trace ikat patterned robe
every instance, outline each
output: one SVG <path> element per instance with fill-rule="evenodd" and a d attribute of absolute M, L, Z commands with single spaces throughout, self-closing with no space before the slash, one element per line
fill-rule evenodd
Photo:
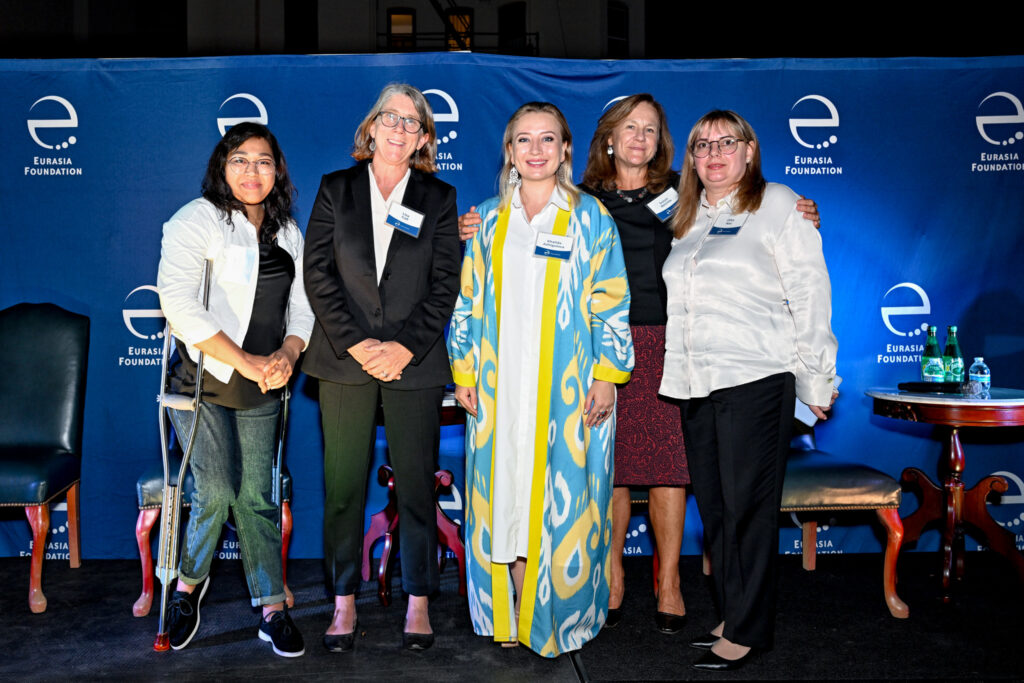
<path fill-rule="evenodd" d="M 470 613 L 475 632 L 501 642 L 517 641 L 546 657 L 578 649 L 598 633 L 607 615 L 613 470 L 614 418 L 590 430 L 584 426 L 583 403 L 593 378 L 621 384 L 629 379 L 634 360 L 628 317 L 629 291 L 617 230 L 609 214 L 598 201 L 581 192 L 578 204 L 555 220 L 555 233 L 575 236 L 569 260 L 548 259 L 543 289 L 539 368 L 509 368 L 509 372 L 538 372 L 538 390 L 534 459 L 528 527 L 529 548 L 518 632 L 513 609 L 513 586 L 508 565 L 490 562 L 491 499 L 496 396 L 503 390 L 497 356 L 502 276 L 516 277 L 502 272 L 502 251 L 509 220 L 509 209 L 499 213 L 497 198 L 478 207 L 484 224 L 467 246 L 462 269 L 460 293 L 452 319 L 448 342 L 455 383 L 477 388 L 478 418 L 466 417 L 466 537 Z"/>

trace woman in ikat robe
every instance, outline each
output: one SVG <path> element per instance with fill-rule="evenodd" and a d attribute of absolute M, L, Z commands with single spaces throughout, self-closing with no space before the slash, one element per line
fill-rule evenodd
<path fill-rule="evenodd" d="M 528 103 L 515 112 L 505 131 L 501 196 L 481 204 L 482 228 L 466 246 L 460 291 L 448 340 L 457 398 L 468 413 L 466 438 L 468 582 L 471 617 L 476 632 L 508 645 L 520 642 L 541 655 L 551 657 L 577 649 L 596 635 L 607 618 L 615 384 L 627 381 L 634 362 L 628 322 L 629 295 L 623 259 L 614 222 L 600 203 L 571 184 L 571 135 L 561 111 L 549 103 Z"/>

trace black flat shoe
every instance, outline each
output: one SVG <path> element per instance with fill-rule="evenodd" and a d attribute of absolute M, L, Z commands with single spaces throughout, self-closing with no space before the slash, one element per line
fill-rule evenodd
<path fill-rule="evenodd" d="M 325 649 L 331 652 L 337 653 L 349 651 L 353 649 L 356 635 L 358 628 L 358 620 L 356 620 L 351 633 L 343 634 L 324 634 L 322 642 Z"/>
<path fill-rule="evenodd" d="M 701 671 L 733 671 L 741 668 L 752 659 L 756 651 L 755 649 L 751 649 L 748 653 L 738 659 L 732 660 L 725 659 L 719 656 L 709 649 L 695 662 L 690 665 L 690 668 Z"/>
<path fill-rule="evenodd" d="M 434 633 L 423 634 L 403 632 L 403 648 L 413 651 L 423 651 L 429 649 L 434 643 Z"/>
<path fill-rule="evenodd" d="M 714 644 L 721 637 L 709 632 L 689 641 L 688 645 L 692 648 L 703 650 L 710 650 Z"/>
<path fill-rule="evenodd" d="M 675 634 L 682 630 L 685 626 L 687 619 L 686 615 L 678 615 L 657 611 L 655 617 L 656 628 L 662 633 L 669 634 Z"/>
<path fill-rule="evenodd" d="M 622 616 L 622 608 L 609 608 L 607 614 L 606 621 L 603 628 L 614 628 L 620 623 Z"/>

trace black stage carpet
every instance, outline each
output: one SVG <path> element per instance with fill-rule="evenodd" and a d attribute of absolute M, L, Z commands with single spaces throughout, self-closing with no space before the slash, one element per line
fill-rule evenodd
<path fill-rule="evenodd" d="M 75 571 L 59 560 L 46 561 L 43 587 L 49 601 L 47 613 L 33 616 L 27 606 L 28 558 L 0 558 L 0 678 L 7 680 L 248 680 L 294 678 L 381 681 L 591 681 L 721 679 L 861 680 L 866 679 L 1024 679 L 1024 598 L 1007 561 L 986 552 L 968 554 L 965 579 L 949 605 L 941 603 L 939 556 L 934 553 L 906 553 L 900 560 L 900 593 L 911 609 L 909 620 L 892 619 L 883 603 L 881 555 L 821 555 L 815 573 L 803 572 L 797 556 L 782 556 L 776 646 L 736 673 L 702 674 L 687 668 L 700 654 L 686 646 L 686 640 L 708 630 L 716 621 L 698 557 L 683 557 L 682 571 L 690 622 L 682 633 L 670 637 L 654 630 L 650 558 L 629 558 L 625 618 L 617 628 L 605 631 L 575 655 L 546 661 L 523 648 L 504 649 L 472 633 L 465 600 L 457 595 L 457 578 L 453 564 L 442 574 L 442 590 L 430 605 L 437 642 L 431 650 L 416 654 L 400 649 L 404 602 L 396 578 L 395 604 L 385 609 L 378 603 L 373 586 L 367 583 L 358 596 L 360 633 L 354 652 L 333 655 L 323 650 L 319 640 L 331 613 L 318 560 L 294 560 L 289 563 L 289 581 L 298 601 L 291 613 L 306 639 L 306 656 L 289 660 L 274 655 L 269 645 L 257 639 L 257 613 L 250 608 L 240 562 L 216 562 L 197 637 L 184 651 L 157 653 L 151 649 L 157 624 L 156 607 L 147 618 L 133 618 L 131 608 L 141 586 L 137 561 L 87 560 Z"/>

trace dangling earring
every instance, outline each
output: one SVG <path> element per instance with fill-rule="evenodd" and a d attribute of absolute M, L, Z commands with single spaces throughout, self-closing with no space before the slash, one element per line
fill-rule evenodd
<path fill-rule="evenodd" d="M 614 156 L 614 149 L 612 145 L 608 145 L 607 150 L 607 154 L 610 158 Z"/>
<path fill-rule="evenodd" d="M 369 144 L 369 149 L 371 152 L 375 151 L 375 140 L 373 139 L 372 138 Z"/>
<path fill-rule="evenodd" d="M 521 179 L 518 171 L 515 166 L 512 166 L 509 172 L 508 180 L 508 184 L 513 186 L 517 186 L 521 183 Z"/>

